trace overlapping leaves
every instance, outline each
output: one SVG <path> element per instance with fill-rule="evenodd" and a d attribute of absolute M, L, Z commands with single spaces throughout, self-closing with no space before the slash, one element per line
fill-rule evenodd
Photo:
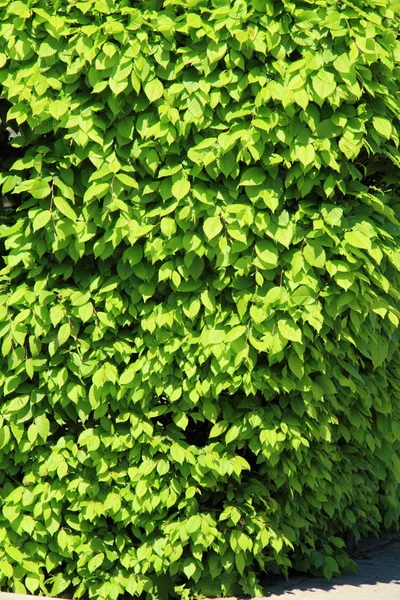
<path fill-rule="evenodd" d="M 1 216 L 0 329 L 1 451 L 0 584 L 16 592 L 117 599 L 121 595 L 193 598 L 197 595 L 262 594 L 263 575 L 294 567 L 331 576 L 349 564 L 343 541 L 399 524 L 400 412 L 398 373 L 399 277 L 399 77 L 398 4 L 388 1 L 290 3 L 159 0 L 138 3 L 110 0 L 47 3 L 0 0 L 0 106 L 7 106 L 7 122 L 18 134 L 0 157 L 2 193 L 13 198 L 14 211 Z"/>

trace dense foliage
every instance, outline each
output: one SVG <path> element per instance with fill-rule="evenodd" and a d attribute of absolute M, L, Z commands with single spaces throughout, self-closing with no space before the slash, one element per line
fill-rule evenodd
<path fill-rule="evenodd" d="M 0 114 L 1 124 L 0 183 L 9 203 L 0 217 L 0 349 L 0 587 L 17 591 L 115 600 L 121 594 L 162 598 L 261 592 L 263 576 L 293 567 L 330 576 L 349 564 L 344 542 L 400 524 L 400 359 L 398 347 L 400 306 L 399 101 L 400 77 L 399 4 L 390 0 L 232 0 L 131 0 L 0 0 Z"/>

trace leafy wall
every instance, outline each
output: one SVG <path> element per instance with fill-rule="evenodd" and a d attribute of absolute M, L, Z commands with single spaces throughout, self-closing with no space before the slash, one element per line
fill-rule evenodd
<path fill-rule="evenodd" d="M 15 591 L 116 600 L 119 595 L 187 598 L 237 593 L 261 594 L 264 576 L 294 567 L 331 576 L 350 563 L 343 543 L 399 524 L 400 461 L 399 330 L 400 267 L 399 146 L 399 5 L 390 1 L 224 1 L 0 0 L 0 82 L 2 122 L 22 135 L 6 141 L 0 159 L 1 190 L 14 207 L 1 215 L 0 368 L 0 586 Z"/>

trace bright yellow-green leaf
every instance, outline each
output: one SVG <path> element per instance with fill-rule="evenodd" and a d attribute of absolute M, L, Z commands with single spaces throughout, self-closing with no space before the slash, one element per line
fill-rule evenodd
<path fill-rule="evenodd" d="M 296 342 L 302 342 L 302 333 L 300 327 L 295 323 L 293 319 L 287 318 L 282 318 L 284 319 L 279 319 L 278 324 L 278 328 L 281 334 L 285 339 Z"/>
<path fill-rule="evenodd" d="M 58 343 L 61 346 L 63 344 L 67 341 L 71 334 L 71 327 L 69 323 L 64 323 L 60 328 L 57 335 Z"/>
<path fill-rule="evenodd" d="M 207 239 L 211 240 L 217 236 L 222 232 L 223 226 L 220 218 L 216 216 L 217 217 L 210 217 L 205 220 L 203 225 L 203 229 Z"/>
<path fill-rule="evenodd" d="M 48 222 L 49 222 L 51 218 L 51 214 L 50 210 L 43 210 L 37 214 L 33 220 L 32 224 L 33 226 L 33 230 L 36 231 L 46 226 Z"/>
<path fill-rule="evenodd" d="M 70 205 L 64 198 L 57 196 L 54 199 L 54 203 L 57 209 L 64 215 L 70 219 L 75 222 L 77 220 L 77 216 L 75 211 L 74 210 Z"/>
<path fill-rule="evenodd" d="M 180 200 L 187 196 L 190 190 L 190 183 L 187 179 L 183 178 L 175 182 L 172 186 L 172 193 L 174 197 L 178 200 Z"/>
<path fill-rule="evenodd" d="M 354 230 L 345 233 L 344 237 L 347 242 L 352 246 L 357 248 L 366 249 L 371 249 L 371 240 L 364 234 L 360 231 Z"/>
<path fill-rule="evenodd" d="M 244 186 L 254 186 L 262 184 L 266 179 L 266 175 L 262 168 L 256 167 L 252 167 L 247 169 L 246 169 L 242 175 L 240 180 L 239 185 Z"/>
<path fill-rule="evenodd" d="M 316 75 L 312 77 L 312 82 L 313 88 L 317 95 L 322 99 L 329 97 L 336 90 L 336 84 L 334 76 L 331 72 L 321 69 Z"/>
<path fill-rule="evenodd" d="M 374 127 L 377 132 L 385 138 L 388 139 L 391 137 L 392 131 L 392 125 L 389 119 L 384 117 L 373 117 L 372 122 Z"/>
<path fill-rule="evenodd" d="M 307 263 L 315 267 L 319 268 L 323 268 L 325 264 L 326 256 L 325 250 L 321 245 L 316 242 L 310 240 L 303 248 L 303 256 Z"/>
<path fill-rule="evenodd" d="M 162 97 L 164 91 L 164 87 L 162 83 L 159 79 L 153 79 L 144 85 L 144 91 L 146 95 L 151 102 L 154 102 Z"/>

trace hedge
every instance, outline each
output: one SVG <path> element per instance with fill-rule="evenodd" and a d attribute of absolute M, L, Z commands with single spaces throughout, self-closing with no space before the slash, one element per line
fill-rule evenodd
<path fill-rule="evenodd" d="M 152 0 L 137 2 L 126 0 L 0 0 L 0 112 L 1 126 L 0 181 L 4 198 L 0 227 L 0 408 L 0 587 L 16 592 L 115 600 L 130 597 L 187 599 L 241 593 L 261 595 L 266 576 L 297 569 L 330 577 L 352 564 L 346 548 L 362 536 L 400 527 L 400 377 L 399 332 L 400 302 L 399 4 L 397 0 L 251 0 Z"/>

